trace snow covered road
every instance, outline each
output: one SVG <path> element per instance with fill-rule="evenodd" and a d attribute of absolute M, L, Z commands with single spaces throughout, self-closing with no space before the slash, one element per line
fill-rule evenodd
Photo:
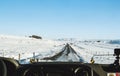
<path fill-rule="evenodd" d="M 66 44 L 66 45 L 63 49 L 62 51 L 55 55 L 51 57 L 42 58 L 45 60 L 49 60 L 60 61 L 75 62 L 83 62 L 84 64 L 84 60 L 72 47 L 68 44 Z"/>

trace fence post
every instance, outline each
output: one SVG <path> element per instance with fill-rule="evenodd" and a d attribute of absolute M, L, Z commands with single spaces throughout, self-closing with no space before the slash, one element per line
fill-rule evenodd
<path fill-rule="evenodd" d="M 33 52 L 33 57 L 35 61 L 35 52 Z"/>
<path fill-rule="evenodd" d="M 21 57 L 20 53 L 18 56 L 18 60 L 20 61 Z"/>
<path fill-rule="evenodd" d="M 3 58 L 4 56 L 4 50 L 3 52 Z"/>
<path fill-rule="evenodd" d="M 109 57 L 109 53 L 108 51 L 108 55 Z"/>

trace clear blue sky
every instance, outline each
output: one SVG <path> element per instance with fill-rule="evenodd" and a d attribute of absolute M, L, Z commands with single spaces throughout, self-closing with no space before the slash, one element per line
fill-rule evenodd
<path fill-rule="evenodd" d="M 40 35 L 46 38 L 73 38 L 92 39 L 120 39 L 120 0 L 0 0 L 0 34 L 15 35 L 23 35 L 21 36 L 36 34 L 36 35 Z"/>

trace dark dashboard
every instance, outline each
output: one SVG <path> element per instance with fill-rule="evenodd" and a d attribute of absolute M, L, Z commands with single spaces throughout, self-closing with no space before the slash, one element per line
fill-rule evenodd
<path fill-rule="evenodd" d="M 72 62 L 38 62 L 30 64 L 19 64 L 19 62 L 18 61 L 13 59 L 0 57 L 0 76 L 120 76 L 120 62 L 119 64 L 120 56 L 119 58 L 120 54 L 120 49 L 115 49 L 114 52 L 115 57 L 116 55 L 116 59 L 114 63 L 112 64 L 92 64 L 88 63 Z"/>
<path fill-rule="evenodd" d="M 19 64 L 18 61 L 14 60 L 15 59 L 5 58 L 0 58 L 0 76 L 118 76 L 116 75 L 111 75 L 114 74 L 119 74 L 120 70 L 120 67 L 118 66 L 116 67 L 112 64 L 91 64 L 87 63 L 73 62 L 43 62 L 28 64 Z"/>

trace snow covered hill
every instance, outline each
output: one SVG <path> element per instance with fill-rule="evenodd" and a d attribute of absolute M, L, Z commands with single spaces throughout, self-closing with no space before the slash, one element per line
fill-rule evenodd
<path fill-rule="evenodd" d="M 113 40 L 115 41 L 107 40 L 88 40 L 70 39 L 60 39 L 56 40 L 44 39 L 36 39 L 27 37 L 23 37 L 11 36 L 0 35 L 0 56 L 2 57 L 6 57 L 13 58 L 19 60 L 20 60 L 21 63 L 29 63 L 29 59 L 34 58 L 40 59 L 42 62 L 43 58 L 49 58 L 53 56 L 53 57 L 57 55 L 58 55 L 58 53 L 62 52 L 60 56 L 59 54 L 59 57 L 57 57 L 56 61 L 76 61 L 80 62 L 79 58 L 80 56 L 83 60 L 84 61 L 89 63 L 92 57 L 94 58 L 96 64 L 97 63 L 113 63 L 115 59 L 116 58 L 111 55 L 112 53 L 113 55 L 115 47 L 116 48 L 120 48 L 119 40 Z M 105 54 L 108 56 L 96 56 L 100 54 Z M 67 43 L 71 46 L 66 47 L 66 50 L 64 49 Z M 52 61 L 51 59 L 46 60 L 48 61 Z M 54 61 L 56 60 L 52 60 Z"/>

